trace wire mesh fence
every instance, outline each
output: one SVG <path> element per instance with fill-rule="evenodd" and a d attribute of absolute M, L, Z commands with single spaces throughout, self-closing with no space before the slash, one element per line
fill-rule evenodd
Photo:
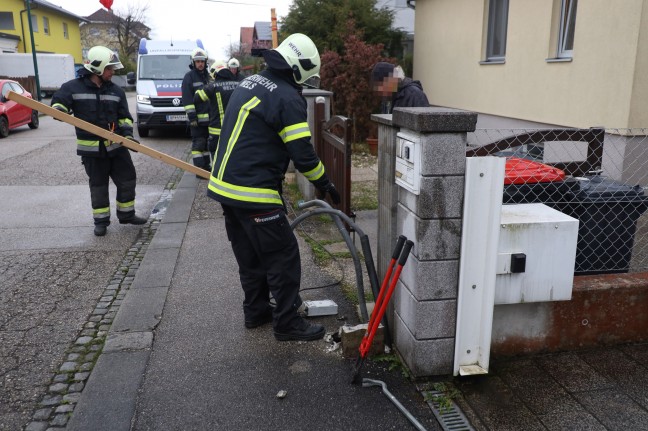
<path fill-rule="evenodd" d="M 469 134 L 466 155 L 471 157 L 493 155 L 507 158 L 503 199 L 503 204 L 528 203 L 543 203 L 579 220 L 579 229 L 575 269 L 577 275 L 635 272 L 648 272 L 648 197 L 645 192 L 648 187 L 648 129 L 614 129 L 592 128 L 588 129 L 555 129 L 539 130 L 517 129 L 479 129 Z"/>

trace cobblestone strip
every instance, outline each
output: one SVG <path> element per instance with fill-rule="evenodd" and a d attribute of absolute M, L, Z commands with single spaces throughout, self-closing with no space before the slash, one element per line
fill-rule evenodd
<path fill-rule="evenodd" d="M 151 213 L 147 223 L 143 226 L 134 244 L 130 247 L 76 339 L 69 345 L 64 359 L 32 417 L 31 421 L 25 425 L 24 431 L 61 431 L 65 429 L 95 364 L 103 349 L 108 331 L 126 294 L 133 282 L 136 273 L 168 207 L 174 192 L 184 172 L 180 169 L 176 169 Z"/>

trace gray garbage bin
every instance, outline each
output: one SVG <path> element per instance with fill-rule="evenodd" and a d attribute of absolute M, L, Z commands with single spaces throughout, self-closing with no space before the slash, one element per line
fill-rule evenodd
<path fill-rule="evenodd" d="M 548 205 L 579 220 L 579 230 L 576 258 L 575 275 L 611 273 L 625 273 L 629 270 L 635 236 L 637 220 L 648 208 L 648 200 L 641 186 L 631 186 L 600 176 L 591 176 L 577 179 L 577 187 L 572 188 L 574 196 L 565 195 L 562 202 L 547 203 Z"/>

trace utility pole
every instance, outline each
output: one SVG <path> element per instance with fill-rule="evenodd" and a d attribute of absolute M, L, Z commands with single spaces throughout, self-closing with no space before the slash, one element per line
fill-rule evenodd
<path fill-rule="evenodd" d="M 35 77 L 36 87 L 36 97 L 40 102 L 41 98 L 40 93 L 41 93 L 40 88 L 39 76 L 37 59 L 35 47 L 34 37 L 32 25 L 31 12 L 30 4 L 32 0 L 26 0 L 26 5 L 28 22 L 31 44 L 31 48 L 33 59 Z"/>
<path fill-rule="evenodd" d="M 277 19 L 275 11 L 275 8 L 271 8 L 271 23 L 272 45 L 272 49 L 277 48 L 278 44 L 277 35 Z"/>

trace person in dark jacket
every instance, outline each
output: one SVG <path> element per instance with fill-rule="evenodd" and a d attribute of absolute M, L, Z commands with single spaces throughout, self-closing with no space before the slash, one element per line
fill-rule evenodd
<path fill-rule="evenodd" d="M 381 109 L 381 113 L 386 114 L 391 114 L 396 107 L 428 107 L 429 103 L 420 81 L 405 77 L 401 67 L 385 62 L 379 62 L 373 67 L 371 76 L 372 88 L 382 98 Z"/>
<path fill-rule="evenodd" d="M 198 107 L 206 103 L 209 105 L 209 128 L 208 149 L 212 159 L 213 159 L 220 135 L 224 113 L 231 95 L 235 88 L 238 86 L 239 82 L 228 68 L 224 61 L 218 59 L 210 68 L 210 76 L 214 80 L 202 89 L 197 91 L 194 96 L 194 104 Z"/>
<path fill-rule="evenodd" d="M 196 48 L 191 55 L 192 61 L 189 66 L 190 70 L 185 75 L 182 84 L 182 101 L 187 117 L 189 123 L 192 140 L 192 146 L 191 151 L 193 164 L 197 167 L 210 171 L 210 155 L 207 147 L 209 119 L 209 105 L 203 105 L 197 108 L 194 103 L 194 96 L 196 91 L 200 90 L 209 83 L 210 79 L 207 67 L 207 52 L 200 48 Z"/>
<path fill-rule="evenodd" d="M 307 103 L 301 94 L 302 86 L 319 80 L 320 58 L 316 47 L 310 38 L 302 34 L 293 34 L 283 41 L 280 46 L 263 53 L 268 68 L 243 80 L 231 95 L 225 114 L 207 193 L 212 198 L 221 203 L 225 217 L 225 227 L 239 266 L 239 275 L 244 294 L 243 308 L 245 326 L 250 329 L 272 321 L 274 336 L 278 341 L 297 340 L 309 341 L 322 338 L 326 332 L 322 325 L 310 323 L 298 315 L 301 270 L 298 243 L 288 221 L 281 193 L 281 184 L 290 161 L 315 187 L 322 198 L 328 194 L 336 205 L 341 197 L 328 178 L 323 165 L 315 153 L 310 141 L 311 135 L 307 121 Z M 276 306 L 270 306 L 270 294 L 275 298 Z"/>
<path fill-rule="evenodd" d="M 114 71 L 123 67 L 116 55 L 108 48 L 101 46 L 95 46 L 88 51 L 88 57 L 78 77 L 67 82 L 53 95 L 51 105 L 56 109 L 135 141 L 133 137 L 132 117 L 129 111 L 125 91 L 111 82 Z M 94 235 L 99 236 L 105 235 L 110 224 L 109 181 L 111 177 L 116 187 L 116 210 L 119 223 L 140 225 L 146 223 L 146 219 L 136 216 L 135 207 L 136 172 L 129 151 L 120 144 L 108 141 L 76 127 L 77 145 L 77 155 L 81 156 L 82 163 L 89 178 L 90 190 L 94 221 Z"/>
<path fill-rule="evenodd" d="M 231 58 L 227 63 L 227 67 L 228 67 L 233 76 L 233 80 L 240 81 L 244 78 L 240 71 L 240 65 L 239 61 L 235 58 Z"/>

